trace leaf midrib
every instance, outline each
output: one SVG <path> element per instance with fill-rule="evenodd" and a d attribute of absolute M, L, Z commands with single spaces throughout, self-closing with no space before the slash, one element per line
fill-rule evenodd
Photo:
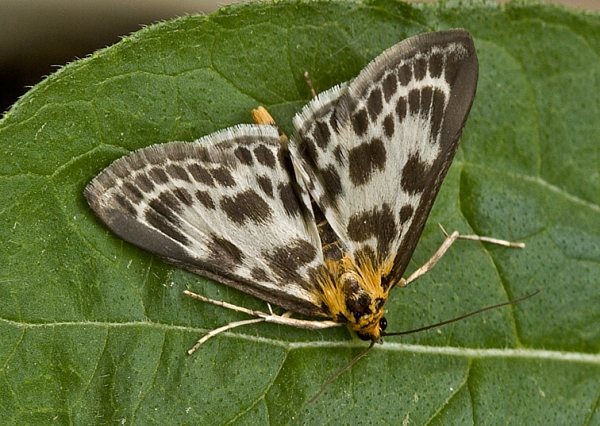
<path fill-rule="evenodd" d="M 470 358 L 509 358 L 532 359 L 548 359 L 557 361 L 578 362 L 600 365 L 600 354 L 595 354 L 537 349 L 517 348 L 493 348 L 489 349 L 446 346 L 433 346 L 409 344 L 385 341 L 382 345 L 376 345 L 376 350 L 458 356 Z M 115 322 L 84 321 L 78 322 L 70 321 L 46 323 L 37 323 L 31 324 L 2 319 L 2 323 L 16 327 L 26 329 L 60 327 L 95 327 L 104 328 L 149 327 L 169 331 L 179 331 L 196 333 L 200 335 L 210 330 L 196 327 L 172 325 L 145 321 Z M 309 348 L 361 348 L 365 346 L 364 342 L 355 340 L 339 341 L 329 341 L 325 340 L 300 342 L 291 342 L 265 337 L 223 332 L 223 336 L 283 347 L 289 350 Z"/>

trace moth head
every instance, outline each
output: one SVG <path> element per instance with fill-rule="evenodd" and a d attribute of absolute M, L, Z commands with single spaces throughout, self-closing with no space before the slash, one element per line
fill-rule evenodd
<path fill-rule="evenodd" d="M 356 331 L 357 336 L 362 340 L 369 341 L 373 341 L 377 343 L 381 343 L 381 337 L 383 333 L 387 327 L 387 321 L 385 317 L 381 316 L 378 323 L 378 327 L 373 327 L 372 329 L 361 331 Z"/>
<path fill-rule="evenodd" d="M 365 277 L 354 270 L 350 270 L 345 272 L 338 277 L 338 286 L 340 293 L 344 300 L 344 306 L 343 313 L 347 320 L 350 327 L 357 333 L 358 337 L 364 340 L 369 340 L 379 342 L 383 331 L 387 326 L 387 321 L 384 316 L 384 306 L 387 299 L 387 292 L 384 292 L 379 282 L 375 283 L 371 282 L 374 278 L 369 276 Z"/>

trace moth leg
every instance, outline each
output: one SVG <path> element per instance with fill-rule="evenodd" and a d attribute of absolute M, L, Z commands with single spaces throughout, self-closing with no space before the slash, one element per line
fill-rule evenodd
<path fill-rule="evenodd" d="M 317 97 L 317 96 L 316 92 L 314 88 L 308 72 L 307 70 L 304 74 L 305 80 L 310 91 L 313 99 Z"/>
<path fill-rule="evenodd" d="M 288 311 L 282 315 L 278 315 L 273 312 L 270 304 L 268 304 L 270 314 L 260 311 L 252 310 L 225 302 L 208 298 L 204 296 L 184 290 L 185 294 L 195 299 L 228 309 L 243 313 L 257 318 L 234 322 L 213 330 L 208 333 L 199 340 L 187 353 L 191 355 L 203 344 L 212 337 L 228 330 L 245 325 L 261 322 L 266 322 L 299 328 L 313 330 L 317 330 L 334 327 L 342 326 L 343 324 L 327 320 L 318 321 L 304 320 L 291 318 L 293 311 Z"/>
<path fill-rule="evenodd" d="M 198 348 L 208 340 L 213 337 L 221 333 L 234 328 L 242 326 L 265 321 L 265 318 L 256 318 L 234 322 L 228 324 L 219 328 L 212 330 L 200 339 L 198 341 L 192 348 L 187 351 L 189 355 L 193 354 Z"/>
<path fill-rule="evenodd" d="M 256 311 L 221 301 L 208 298 L 204 296 L 184 290 L 184 294 L 201 301 L 205 302 L 228 309 L 247 314 L 251 316 L 260 317 L 264 317 L 269 315 L 260 311 Z"/>
<path fill-rule="evenodd" d="M 294 313 L 293 311 L 289 311 L 289 310 L 285 312 L 281 315 L 278 315 L 273 312 L 272 307 L 270 303 L 267 303 L 269 309 L 270 315 L 269 317 L 277 317 L 285 319 L 286 318 L 291 318 L 291 317 Z M 269 320 L 265 320 L 268 322 L 269 322 Z"/>
<path fill-rule="evenodd" d="M 507 247 L 524 248 L 526 244 L 519 242 L 513 242 L 489 237 L 474 235 L 459 235 L 457 239 L 463 239 L 467 240 L 487 242 L 490 243 Z M 443 228 L 441 224 L 437 224 L 447 238 L 449 236 L 445 229 Z"/>
<path fill-rule="evenodd" d="M 524 248 L 526 244 L 522 243 L 511 242 L 494 238 L 472 235 L 461 235 L 456 231 L 449 235 L 441 225 L 439 225 L 446 238 L 442 244 L 429 260 L 406 279 L 407 280 L 402 279 L 398 285 L 401 287 L 405 287 L 416 280 L 423 275 L 430 271 L 450 247 L 457 239 L 462 239 L 476 241 L 486 242 L 507 247 L 511 247 Z"/>

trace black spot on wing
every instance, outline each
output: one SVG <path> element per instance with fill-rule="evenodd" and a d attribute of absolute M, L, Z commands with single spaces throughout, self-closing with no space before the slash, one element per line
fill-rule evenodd
<path fill-rule="evenodd" d="M 335 147 L 333 151 L 334 158 L 335 158 L 338 165 L 343 165 L 345 161 L 344 159 L 344 155 L 340 146 L 339 145 Z"/>
<path fill-rule="evenodd" d="M 296 195 L 290 183 L 279 183 L 278 188 L 279 196 L 287 214 L 292 217 L 300 215 L 301 211 Z"/>
<path fill-rule="evenodd" d="M 396 107 L 396 116 L 399 122 L 402 123 L 402 122 L 405 118 L 408 110 L 407 101 L 406 97 L 400 97 L 397 102 Z"/>
<path fill-rule="evenodd" d="M 400 223 L 403 224 L 407 222 L 412 216 L 414 212 L 414 208 L 410 205 L 404 205 L 401 209 L 399 215 Z"/>
<path fill-rule="evenodd" d="M 392 114 L 388 114 L 385 118 L 383 122 L 383 127 L 385 136 L 390 139 L 393 137 L 395 129 L 395 120 L 393 115 Z"/>
<path fill-rule="evenodd" d="M 343 190 L 340 177 L 335 166 L 330 164 L 325 168 L 323 169 L 321 174 L 322 176 L 324 187 L 328 196 L 332 199 L 336 198 L 343 193 Z"/>
<path fill-rule="evenodd" d="M 264 258 L 267 260 L 269 267 L 280 279 L 295 282 L 302 280 L 298 272 L 300 268 L 304 267 L 315 259 L 317 251 L 313 244 L 305 240 L 297 239 L 287 245 L 275 248 L 272 253 L 263 253 Z"/>
<path fill-rule="evenodd" d="M 364 108 L 360 109 L 360 110 L 353 114 L 351 122 L 355 133 L 359 136 L 363 136 L 368 129 L 369 124 L 369 120 L 367 112 Z"/>
<path fill-rule="evenodd" d="M 173 192 L 177 199 L 187 206 L 192 206 L 193 202 L 193 199 L 191 195 L 185 188 L 180 187 L 173 189 Z"/>
<path fill-rule="evenodd" d="M 222 186 L 227 187 L 233 187 L 235 184 L 235 180 L 232 175 L 229 169 L 225 167 L 221 166 L 211 170 L 211 174 L 215 181 Z"/>
<path fill-rule="evenodd" d="M 271 281 L 266 271 L 263 269 L 259 267 L 255 267 L 250 270 L 250 275 L 255 281 L 264 282 L 269 282 Z"/>
<path fill-rule="evenodd" d="M 398 84 L 396 76 L 393 73 L 389 73 L 382 83 L 384 97 L 386 102 L 389 102 L 397 90 L 397 86 Z"/>
<path fill-rule="evenodd" d="M 397 237 L 398 229 L 394 215 L 388 204 L 384 203 L 380 207 L 376 207 L 369 211 L 354 214 L 350 218 L 347 227 L 348 236 L 355 242 L 362 242 L 374 237 L 377 242 L 377 250 L 379 254 L 383 256 L 389 252 L 390 246 L 393 240 Z"/>
<path fill-rule="evenodd" d="M 271 180 L 268 176 L 264 175 L 262 175 L 257 177 L 257 181 L 259 186 L 264 193 L 271 198 L 273 198 L 273 185 Z"/>
<path fill-rule="evenodd" d="M 429 115 L 433 96 L 433 88 L 430 86 L 424 86 L 421 91 L 421 116 L 426 119 L 429 119 Z"/>
<path fill-rule="evenodd" d="M 240 193 L 232 197 L 226 196 L 221 199 L 220 206 L 230 220 L 238 225 L 242 225 L 249 220 L 257 224 L 263 224 L 268 222 L 271 218 L 272 214 L 272 210 L 266 202 L 252 188 Z"/>
<path fill-rule="evenodd" d="M 430 179 L 430 166 L 423 162 L 417 154 L 411 154 L 401 173 L 401 185 L 402 189 L 412 195 L 423 192 L 429 183 Z"/>
<path fill-rule="evenodd" d="M 215 209 L 215 205 L 209 192 L 208 191 L 196 190 L 195 195 L 196 199 L 205 207 L 210 210 L 214 210 Z"/>
<path fill-rule="evenodd" d="M 367 107 L 371 120 L 375 120 L 379 115 L 383 109 L 383 96 L 381 90 L 378 88 L 374 88 L 371 92 L 367 100 Z"/>
<path fill-rule="evenodd" d="M 258 162 L 270 168 L 275 168 L 276 164 L 276 159 L 272 151 L 264 145 L 261 144 L 254 148 L 254 153 Z"/>
<path fill-rule="evenodd" d="M 330 114 L 329 119 L 329 124 L 335 133 L 336 132 L 339 130 L 339 122 L 338 122 L 335 114 Z"/>
<path fill-rule="evenodd" d="M 408 64 L 404 64 L 399 68 L 398 73 L 398 78 L 401 86 L 406 86 L 411 82 L 413 75 L 412 69 L 410 65 Z"/>
<path fill-rule="evenodd" d="M 283 150 L 280 150 L 278 154 L 278 159 L 281 170 L 282 170 L 290 176 L 294 176 L 295 175 L 294 166 L 292 161 L 290 157 L 283 154 Z"/>
<path fill-rule="evenodd" d="M 281 170 L 288 171 L 290 174 L 293 170 L 293 168 L 291 160 L 288 155 L 286 155 L 284 150 L 283 149 L 279 149 L 277 155 L 277 159 L 279 163 L 279 166 Z"/>
<path fill-rule="evenodd" d="M 408 105 L 411 115 L 418 115 L 421 109 L 421 96 L 420 90 L 416 89 L 413 89 L 409 92 L 408 97 Z"/>
<path fill-rule="evenodd" d="M 158 167 L 153 167 L 149 170 L 148 175 L 149 177 L 154 183 L 159 185 L 167 183 L 170 180 L 166 173 L 162 168 Z"/>
<path fill-rule="evenodd" d="M 329 143 L 331 135 L 328 124 L 319 120 L 314 123 L 312 133 L 313 139 L 316 143 L 321 149 L 325 149 Z"/>
<path fill-rule="evenodd" d="M 199 183 L 206 185 L 206 186 L 215 187 L 215 183 L 212 175 L 203 167 L 196 163 L 188 165 L 188 169 L 194 180 Z"/>
<path fill-rule="evenodd" d="M 135 177 L 134 180 L 134 184 L 142 191 L 147 193 L 153 190 L 155 186 L 150 179 L 146 175 L 142 173 L 138 173 Z"/>
<path fill-rule="evenodd" d="M 242 251 L 234 244 L 224 238 L 219 237 L 215 235 L 211 235 L 208 247 L 210 251 L 209 256 L 209 261 L 220 264 L 226 261 L 228 265 L 240 266 L 245 256 Z"/>
<path fill-rule="evenodd" d="M 429 62 L 429 70 L 431 78 L 437 78 L 441 77 L 444 67 L 444 57 L 442 53 L 438 52 L 439 53 L 434 53 L 430 55 Z"/>
<path fill-rule="evenodd" d="M 144 196 L 140 190 L 131 182 L 125 182 L 121 188 L 124 195 L 131 201 L 135 204 L 139 204 L 144 198 Z"/>
<path fill-rule="evenodd" d="M 123 210 L 127 211 L 131 216 L 136 217 L 137 217 L 137 211 L 133 205 L 126 197 L 119 193 L 118 193 L 114 195 L 114 198 L 117 203 L 121 208 Z"/>
<path fill-rule="evenodd" d="M 176 215 L 180 213 L 182 208 L 180 203 L 174 195 L 165 191 L 156 198 L 150 201 L 144 213 L 145 219 L 154 227 L 174 240 L 179 242 L 184 245 L 188 245 L 190 240 L 181 232 L 180 223 Z"/>
<path fill-rule="evenodd" d="M 181 204 L 174 194 L 169 191 L 163 191 L 158 197 L 150 201 L 148 205 L 159 213 L 164 216 L 170 216 L 174 213 L 176 214 L 180 214 L 182 210 Z"/>
<path fill-rule="evenodd" d="M 349 167 L 350 179 L 355 186 L 363 185 L 369 182 L 374 171 L 379 170 L 383 170 L 385 167 L 387 153 L 383 143 L 380 139 L 376 138 L 368 142 L 363 143 L 351 149 L 349 153 Z"/>
<path fill-rule="evenodd" d="M 171 163 L 166 166 L 166 172 L 172 177 L 170 178 L 182 180 L 187 182 L 191 182 L 190 178 L 189 178 L 188 174 L 184 168 L 176 164 Z"/>
<path fill-rule="evenodd" d="M 317 254 L 317 250 L 314 245 L 309 242 L 301 239 L 297 239 L 289 244 L 284 251 L 286 251 L 289 259 L 299 267 L 304 266 L 314 260 Z"/>
<path fill-rule="evenodd" d="M 253 158 L 251 151 L 245 147 L 241 146 L 237 147 L 234 151 L 234 155 L 239 159 L 240 163 L 248 166 L 252 165 L 254 161 Z"/>
<path fill-rule="evenodd" d="M 316 145 L 312 140 L 312 137 L 307 135 L 301 128 L 300 133 L 299 153 L 302 159 L 306 164 L 310 165 L 314 165 L 317 160 L 318 162 L 319 154 Z"/>
<path fill-rule="evenodd" d="M 415 59 L 414 64 L 414 76 L 415 80 L 419 81 L 426 77 L 427 71 L 427 62 L 426 58 L 422 57 L 420 58 Z"/>

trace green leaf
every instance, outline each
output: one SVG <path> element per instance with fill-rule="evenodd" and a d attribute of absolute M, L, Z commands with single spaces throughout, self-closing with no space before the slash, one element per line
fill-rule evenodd
<path fill-rule="evenodd" d="M 367 2 L 300 2 L 258 3 L 230 6 L 208 16 L 191 16 L 147 27 L 104 50 L 68 65 L 30 90 L 0 121 L 0 423 L 7 424 L 479 424 L 596 424 L 600 423 L 600 99 L 600 16 L 532 3 L 454 2 L 410 5 L 382 0 Z M 409 269 L 422 265 L 444 240 L 437 227 L 526 242 L 524 250 L 458 241 L 431 272 L 408 289 L 395 289 L 388 304 L 389 331 L 412 329 L 540 290 L 540 296 L 517 305 L 488 312 L 448 326 L 401 338 L 390 338 L 337 379 L 314 404 L 307 403 L 327 379 L 366 345 L 345 329 L 312 332 L 265 324 L 242 327 L 212 339 L 191 357 L 184 352 L 207 331 L 247 316 L 191 300 L 182 294 L 184 288 L 251 308 L 266 309 L 263 302 L 219 284 L 178 270 L 116 238 L 97 221 L 82 196 L 84 186 L 111 161 L 134 149 L 171 140 L 192 140 L 228 126 L 251 121 L 250 110 L 264 104 L 289 134 L 292 116 L 311 98 L 302 73 L 308 69 L 318 92 L 355 76 L 375 55 L 412 34 L 463 26 L 473 33 L 482 68 L 477 96 L 458 154 L 447 177 Z"/>

